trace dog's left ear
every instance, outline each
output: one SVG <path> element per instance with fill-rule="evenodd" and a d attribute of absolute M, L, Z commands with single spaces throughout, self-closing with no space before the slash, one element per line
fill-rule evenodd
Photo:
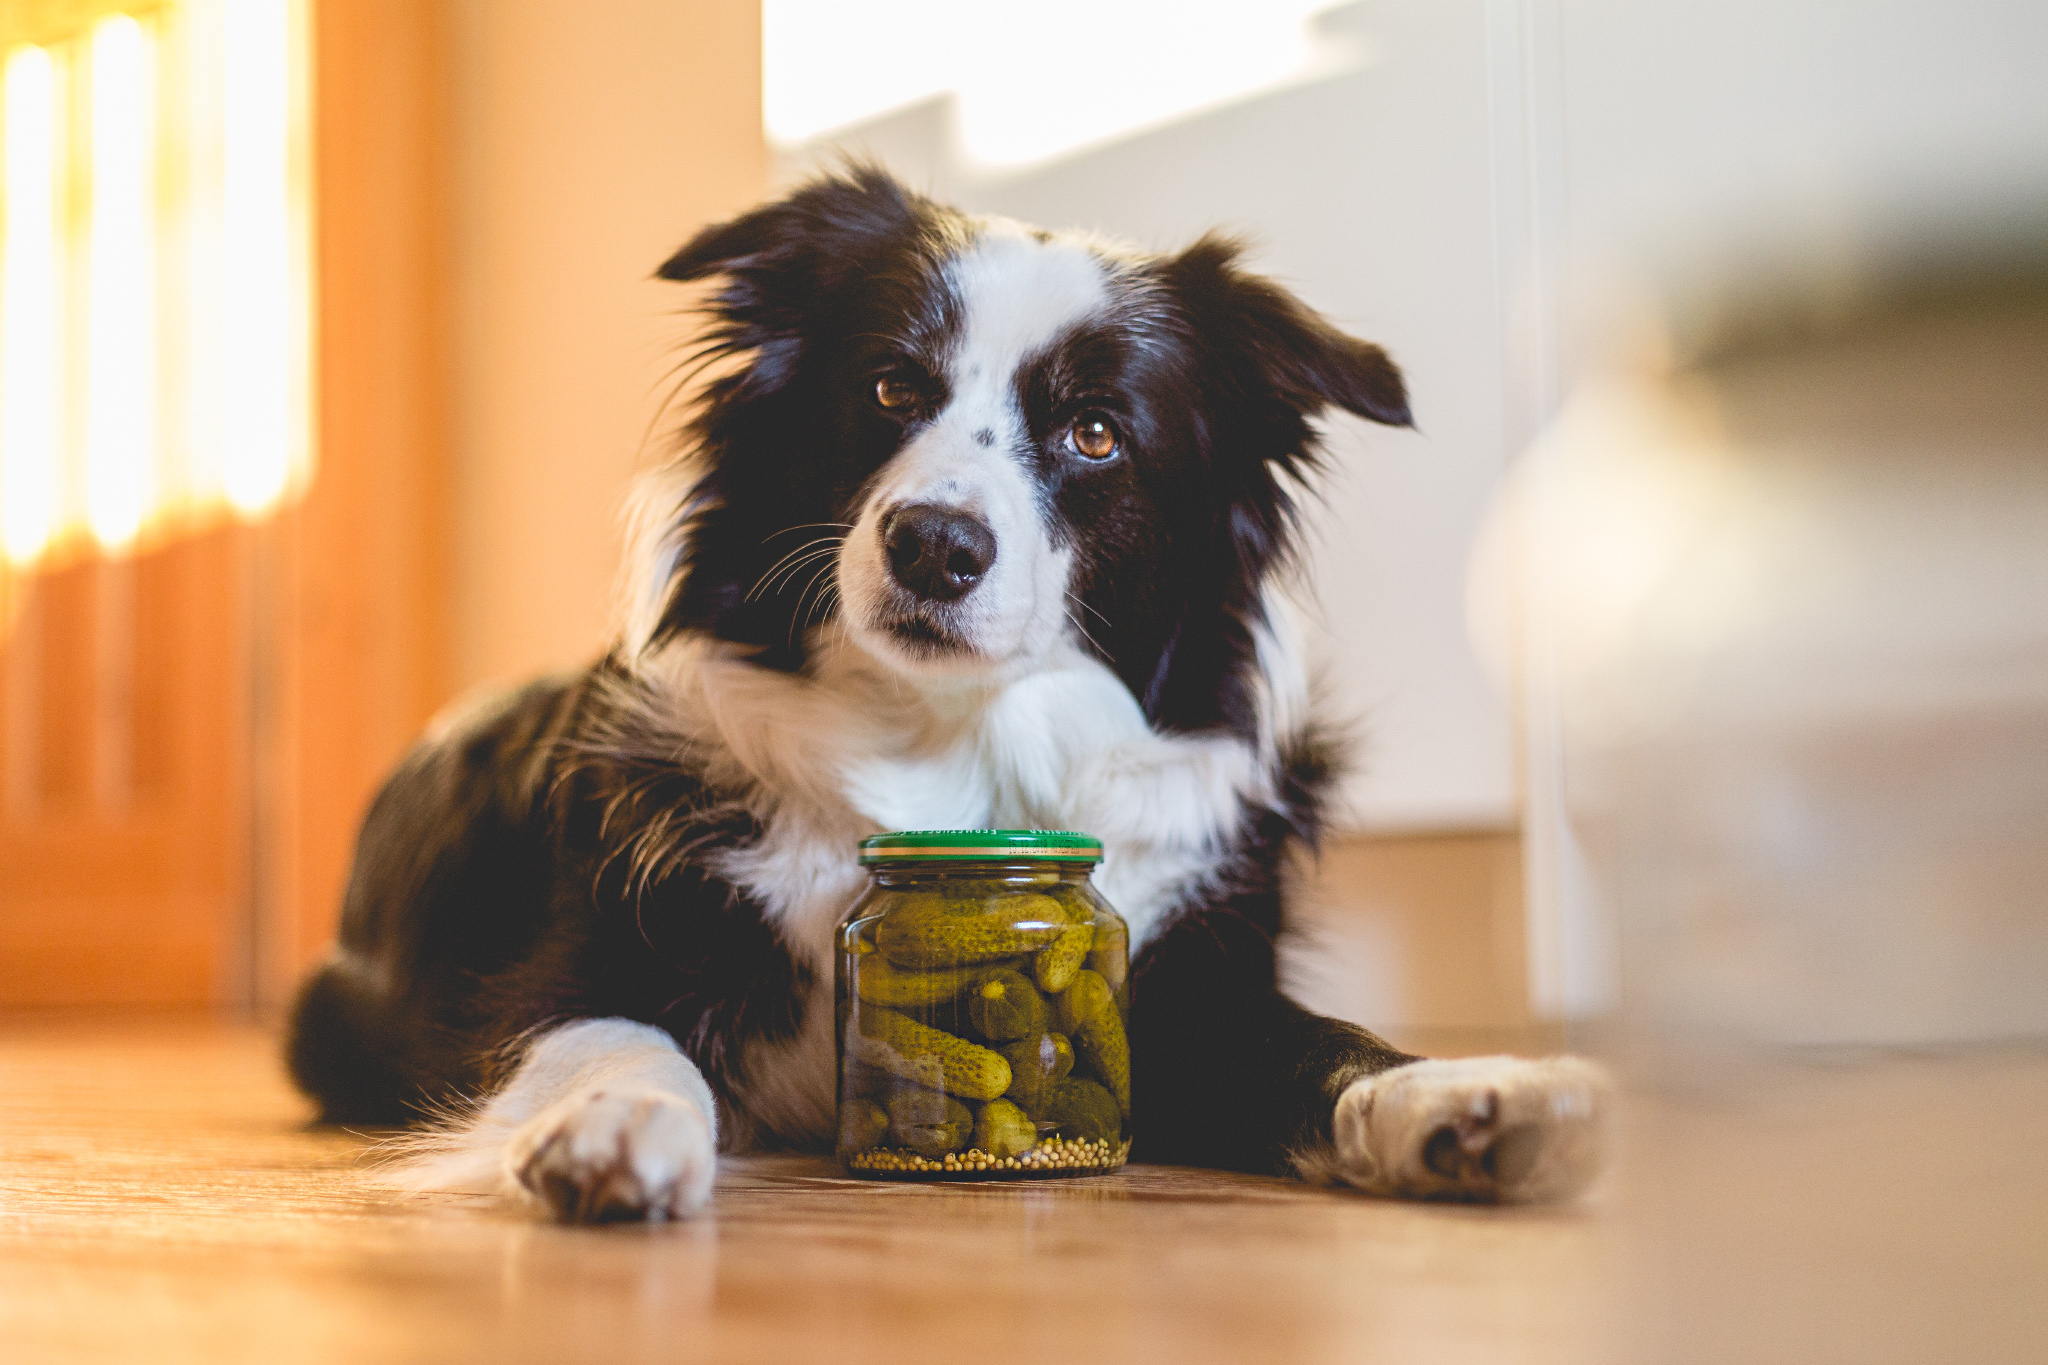
<path fill-rule="evenodd" d="M 888 244 L 916 238 L 933 208 L 875 164 L 854 162 L 837 173 L 822 175 L 785 196 L 731 220 L 704 228 L 656 270 L 657 278 L 687 283 L 716 274 L 766 287 L 772 283 L 803 299 L 857 281 L 873 256 Z"/>
<path fill-rule="evenodd" d="M 1228 383 L 1243 389 L 1258 388 L 1307 417 L 1334 405 L 1384 425 L 1413 425 L 1402 375 L 1383 349 L 1338 331 L 1281 287 L 1239 268 L 1240 244 L 1212 233 L 1161 265 L 1160 274 L 1186 311 L 1197 341 Z M 1255 402 L 1263 395 L 1246 391 L 1239 396 Z"/>

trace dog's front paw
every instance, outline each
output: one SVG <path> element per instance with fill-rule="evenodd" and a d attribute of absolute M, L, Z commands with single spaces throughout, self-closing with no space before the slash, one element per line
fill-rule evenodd
<path fill-rule="evenodd" d="M 1502 1057 L 1419 1061 L 1352 1083 L 1338 1101 L 1334 1121 L 1335 1177 L 1371 1193 L 1411 1197 L 1511 1202 L 1561 1201 L 1583 1191 L 1602 1167 L 1605 1130 L 1613 1104 L 1611 1083 L 1602 1068 L 1576 1056 L 1533 1060 Z"/>
<path fill-rule="evenodd" d="M 543 1202 L 559 1221 L 579 1223 L 676 1220 L 697 1211 L 708 1200 L 715 1171 L 715 1145 L 711 1123 L 693 1101 L 655 1089 L 610 1087 L 589 1090 L 563 1100 L 529 1122 L 515 1136 L 507 1152 L 507 1171 L 520 1187 Z"/>

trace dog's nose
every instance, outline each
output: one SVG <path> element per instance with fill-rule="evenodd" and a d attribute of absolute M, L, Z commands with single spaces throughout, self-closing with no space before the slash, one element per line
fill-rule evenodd
<path fill-rule="evenodd" d="M 933 504 L 915 504 L 895 510 L 882 524 L 882 536 L 893 574 L 903 586 L 922 599 L 948 602 L 964 596 L 980 581 L 996 558 L 997 542 L 992 530 L 978 518 L 958 510 Z"/>

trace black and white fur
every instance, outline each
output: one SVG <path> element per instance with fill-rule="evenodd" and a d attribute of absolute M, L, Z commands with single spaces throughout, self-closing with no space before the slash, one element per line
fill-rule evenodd
<path fill-rule="evenodd" d="M 1294 530 L 1290 488 L 1314 471 L 1313 415 L 1333 405 L 1398 428 L 1410 421 L 1402 378 L 1382 350 L 1335 331 L 1210 238 L 1168 257 L 949 211 L 857 167 L 697 236 L 660 269 L 672 281 L 719 277 L 704 356 L 718 365 L 678 463 L 644 506 L 631 618 L 615 650 L 585 672 L 537 683 L 440 724 L 395 773 L 366 819 L 335 956 L 304 987 L 290 1045 L 293 1074 L 332 1121 L 395 1121 L 441 1113 L 406 1176 L 414 1185 L 530 1195 L 568 1219 L 681 1217 L 708 1199 L 717 1149 L 825 1146 L 835 1128 L 830 936 L 865 881 L 852 856 L 859 838 L 892 828 L 1037 827 L 1089 830 L 1107 846 L 1096 882 L 1132 929 L 1136 1159 L 1305 1174 L 1385 1193 L 1521 1200 L 1569 1195 L 1593 1173 L 1603 1089 L 1597 1071 L 1576 1059 L 1424 1061 L 1290 1002 L 1275 981 L 1286 860 L 1317 835 L 1333 766 L 1276 588 Z"/>

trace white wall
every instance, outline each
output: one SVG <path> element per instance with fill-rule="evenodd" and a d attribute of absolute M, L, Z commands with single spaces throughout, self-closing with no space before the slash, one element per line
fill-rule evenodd
<path fill-rule="evenodd" d="M 2048 7 L 2030 0 L 1725 0 L 1712 6 L 1545 0 L 1558 15 L 1559 124 L 1567 242 L 1576 272 L 1627 271 L 1661 283 L 1706 269 L 1718 271 L 1808 247 L 1850 255 L 1888 238 L 1923 233 L 2006 200 L 2048 193 L 2048 78 Z"/>

